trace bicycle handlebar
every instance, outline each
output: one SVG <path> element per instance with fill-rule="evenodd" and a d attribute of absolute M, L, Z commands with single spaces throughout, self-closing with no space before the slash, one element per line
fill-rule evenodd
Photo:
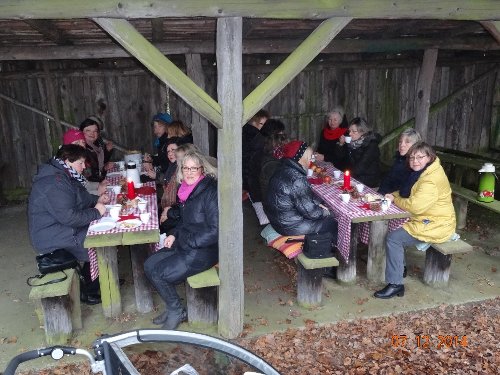
<path fill-rule="evenodd" d="M 77 349 L 72 347 L 54 346 L 52 347 L 44 348 L 23 353 L 19 354 L 10 361 L 5 371 L 4 370 L 4 375 L 14 375 L 18 366 L 22 363 L 31 360 L 42 357 L 45 357 L 50 355 L 53 359 L 57 360 L 61 358 L 66 354 L 67 355 L 71 354 L 73 355 L 77 353 Z"/>

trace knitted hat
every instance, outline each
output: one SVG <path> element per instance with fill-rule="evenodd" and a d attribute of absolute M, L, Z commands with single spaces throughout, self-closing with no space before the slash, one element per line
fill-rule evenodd
<path fill-rule="evenodd" d="M 83 132 L 79 130 L 75 129 L 70 129 L 64 133 L 63 138 L 63 144 L 65 145 L 70 144 L 78 140 L 82 140 L 85 141 L 85 137 Z"/>
<path fill-rule="evenodd" d="M 153 122 L 155 121 L 159 121 L 163 123 L 168 124 L 172 123 L 172 118 L 170 114 L 166 113 L 157 113 L 153 118 Z"/>
<path fill-rule="evenodd" d="M 297 162 L 298 162 L 305 152 L 308 146 L 307 143 L 297 140 L 288 143 L 283 146 L 283 153 L 285 158 L 289 158 Z"/>

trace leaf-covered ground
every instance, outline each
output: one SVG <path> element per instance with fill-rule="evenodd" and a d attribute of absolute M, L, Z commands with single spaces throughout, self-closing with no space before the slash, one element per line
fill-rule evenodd
<path fill-rule="evenodd" d="M 260 356 L 273 365 L 280 373 L 288 375 L 309 374 L 447 374 L 500 374 L 500 298 L 487 301 L 454 306 L 443 305 L 438 308 L 386 317 L 348 321 L 320 327 L 312 321 L 305 321 L 306 329 L 290 329 L 285 332 L 268 334 L 257 338 L 244 338 L 235 341 Z M 141 373 L 150 375 L 169 374 L 163 364 L 169 361 L 181 366 L 188 354 L 181 350 L 174 350 L 168 354 L 150 351 L 132 355 L 132 362 L 139 368 Z M 201 350 L 195 361 L 192 356 L 188 362 L 202 374 L 210 375 L 220 373 L 242 374 L 242 369 L 220 372 L 207 365 L 211 356 Z M 67 365 L 28 374 L 52 375 L 69 374 L 74 375 L 91 373 L 87 365 Z"/>

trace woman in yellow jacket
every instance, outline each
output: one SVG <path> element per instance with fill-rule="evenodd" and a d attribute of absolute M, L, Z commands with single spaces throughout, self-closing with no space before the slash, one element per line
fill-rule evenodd
<path fill-rule="evenodd" d="M 454 209 L 451 198 L 451 190 L 449 182 L 440 162 L 431 146 L 423 142 L 418 142 L 411 147 L 407 154 L 409 165 L 412 171 L 408 179 L 401 187 L 399 191 L 391 194 L 386 194 L 385 198 L 393 202 L 399 207 L 411 213 L 411 219 L 400 228 L 389 233 L 386 239 L 386 265 L 385 278 L 388 285 L 380 291 L 375 292 L 374 296 L 378 298 L 391 298 L 397 295 L 403 297 L 405 290 L 403 283 L 404 261 L 404 247 L 428 242 L 435 243 L 446 242 L 455 232 L 456 221 Z"/>

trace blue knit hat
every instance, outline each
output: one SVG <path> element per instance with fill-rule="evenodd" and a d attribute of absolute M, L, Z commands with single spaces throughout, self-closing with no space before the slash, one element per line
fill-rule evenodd
<path fill-rule="evenodd" d="M 153 117 L 153 122 L 156 121 L 160 121 L 166 124 L 168 124 L 172 123 L 172 118 L 170 114 L 166 113 L 160 113 L 162 112 L 158 113 Z"/>

